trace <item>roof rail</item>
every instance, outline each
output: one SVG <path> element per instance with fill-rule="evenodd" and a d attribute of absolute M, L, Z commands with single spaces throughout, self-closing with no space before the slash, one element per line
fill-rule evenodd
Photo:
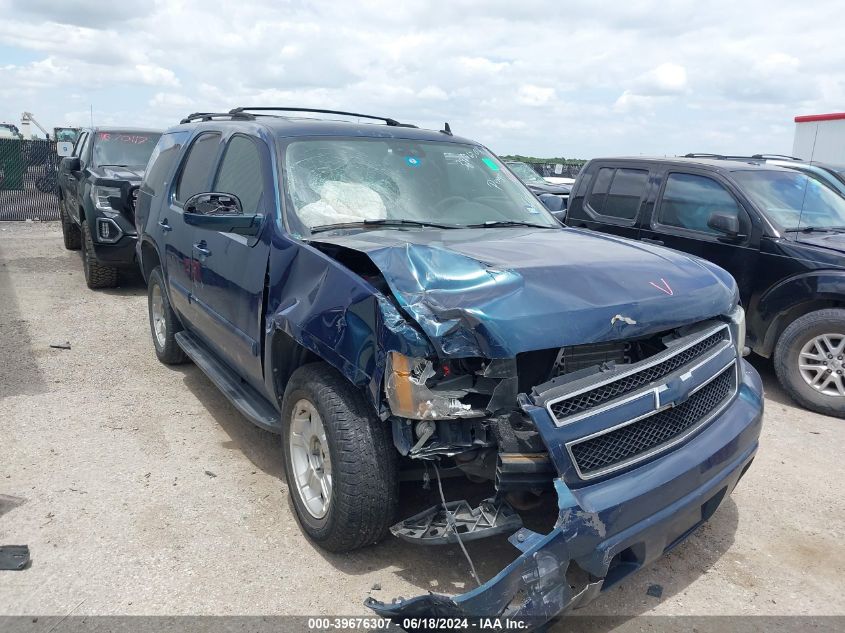
<path fill-rule="evenodd" d="M 417 127 L 414 125 L 401 123 L 394 119 L 390 118 L 351 112 L 314 108 L 279 107 L 260 106 L 262 107 L 238 107 L 230 110 L 229 114 L 233 115 L 244 114 L 248 114 L 248 111 L 271 111 L 294 112 L 302 112 L 332 114 L 377 120 L 382 121 L 388 126 L 407 127 Z"/>
<path fill-rule="evenodd" d="M 682 157 L 689 158 L 707 158 L 720 159 L 724 159 L 727 157 L 721 154 L 709 153 L 687 153 Z"/>
<path fill-rule="evenodd" d="M 774 154 L 755 154 L 750 158 L 761 159 L 776 159 L 789 160 L 802 161 L 803 159 L 796 157 L 788 155 Z"/>
<path fill-rule="evenodd" d="M 255 120 L 255 116 L 246 112 L 240 113 L 231 113 L 196 112 L 188 115 L 180 121 L 180 124 L 188 123 L 194 121 L 211 121 L 220 118 L 226 118 L 232 120 Z"/>

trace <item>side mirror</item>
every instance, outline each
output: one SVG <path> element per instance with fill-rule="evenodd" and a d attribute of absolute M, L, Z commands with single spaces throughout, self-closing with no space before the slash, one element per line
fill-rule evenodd
<path fill-rule="evenodd" d="M 81 162 L 79 157 L 64 157 L 61 162 L 61 167 L 63 171 L 73 172 L 80 171 L 81 167 Z"/>
<path fill-rule="evenodd" d="M 232 194 L 212 192 L 197 194 L 189 198 L 184 204 L 184 219 L 186 224 L 210 230 L 253 236 L 258 234 L 263 218 L 261 214 L 244 215 L 241 202 L 238 197 Z"/>
<path fill-rule="evenodd" d="M 67 157 L 71 156 L 73 149 L 73 143 L 66 141 L 60 141 L 56 143 L 57 155 L 60 157 Z"/>
<path fill-rule="evenodd" d="M 559 196 L 551 194 L 540 194 L 539 197 L 547 209 L 553 213 L 565 212 L 565 202 L 563 198 Z"/>
<path fill-rule="evenodd" d="M 734 214 L 716 211 L 711 214 L 707 222 L 708 227 L 731 238 L 735 238 L 740 237 L 740 226 L 738 217 Z"/>

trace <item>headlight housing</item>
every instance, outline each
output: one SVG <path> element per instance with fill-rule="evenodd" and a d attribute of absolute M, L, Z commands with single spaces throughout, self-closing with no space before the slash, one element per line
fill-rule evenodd
<path fill-rule="evenodd" d="M 395 351 L 388 354 L 385 378 L 385 389 L 389 406 L 394 416 L 419 420 L 431 420 L 470 417 L 477 417 L 485 412 L 473 409 L 471 405 L 462 403 L 456 392 L 442 391 L 438 392 L 436 388 L 427 384 L 437 373 L 432 362 L 424 358 L 412 358 Z"/>
<path fill-rule="evenodd" d="M 745 355 L 746 327 L 746 321 L 745 312 L 741 305 L 737 304 L 735 308 L 730 312 L 728 316 L 731 322 L 731 327 L 737 349 L 741 355 Z"/>
<path fill-rule="evenodd" d="M 108 199 L 110 197 L 118 197 L 122 194 L 120 188 L 93 185 L 91 188 L 91 199 L 96 208 L 103 211 L 113 211 Z"/>

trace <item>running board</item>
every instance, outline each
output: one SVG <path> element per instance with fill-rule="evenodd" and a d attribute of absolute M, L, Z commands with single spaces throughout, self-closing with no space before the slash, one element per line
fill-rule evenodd
<path fill-rule="evenodd" d="M 185 353 L 206 375 L 239 411 L 254 424 L 264 429 L 277 434 L 281 432 L 280 414 L 271 403 L 224 364 L 218 360 L 206 346 L 194 336 L 184 330 L 175 334 L 176 341 Z"/>

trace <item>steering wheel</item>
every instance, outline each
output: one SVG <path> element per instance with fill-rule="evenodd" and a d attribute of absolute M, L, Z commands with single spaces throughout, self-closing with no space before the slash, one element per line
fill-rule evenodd
<path fill-rule="evenodd" d="M 468 199 L 461 196 L 450 196 L 443 199 L 434 205 L 434 208 L 439 210 L 440 209 L 448 204 L 450 206 L 454 206 L 455 203 L 468 202 Z"/>

